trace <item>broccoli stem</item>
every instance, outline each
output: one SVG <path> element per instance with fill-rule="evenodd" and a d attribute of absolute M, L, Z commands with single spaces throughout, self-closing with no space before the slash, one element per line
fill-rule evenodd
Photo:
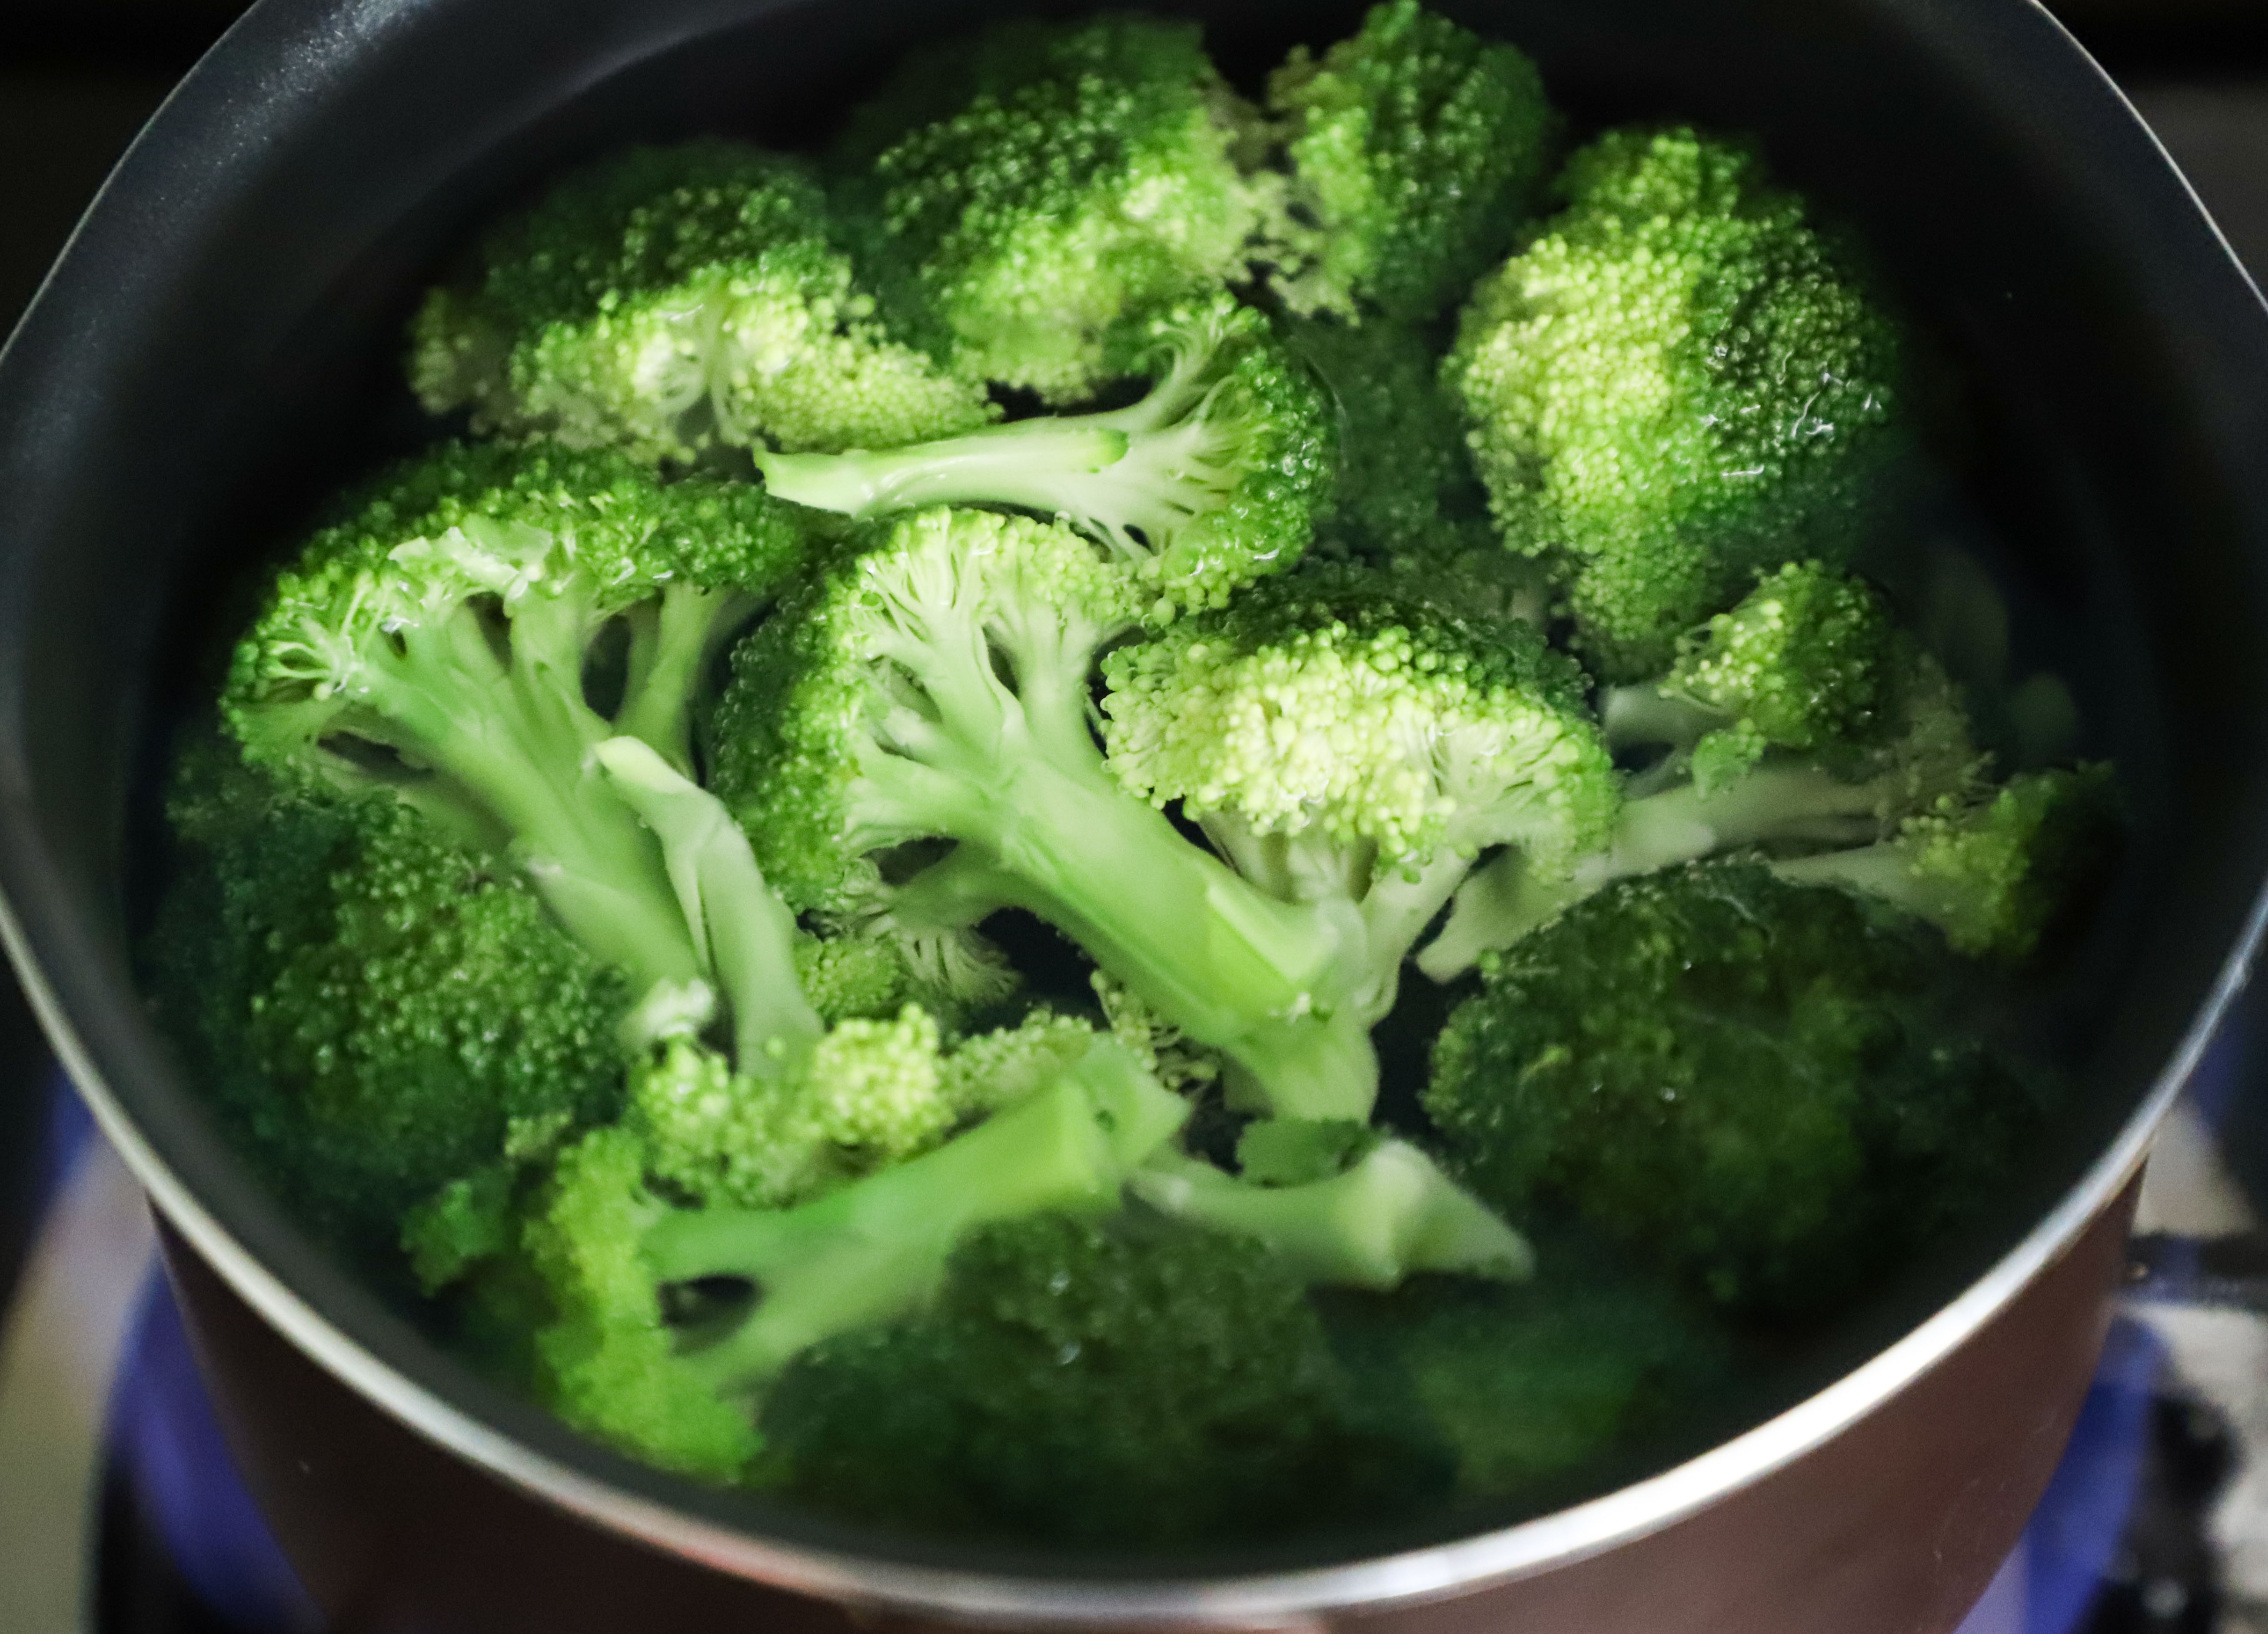
<path fill-rule="evenodd" d="M 1262 1102 L 1282 1116 L 1366 1118 L 1376 1091 L 1376 1064 L 1365 1017 L 1351 1002 L 1361 990 L 1363 931 L 1349 902 L 1285 903 L 1253 889 L 1203 848 L 1191 844 L 1160 811 L 1125 794 L 1090 747 L 1071 763 L 1037 753 L 1001 754 L 1005 774 L 976 813 L 966 812 L 952 835 L 984 859 L 958 852 L 937 866 L 950 871 L 939 890 L 924 892 L 920 876 L 902 894 L 951 920 L 979 902 L 1026 908 L 1070 935 L 1106 971 L 1190 1039 L 1224 1051 Z"/>
<path fill-rule="evenodd" d="M 1775 862 L 1772 871 L 1785 880 L 1800 885 L 1838 885 L 1884 901 L 1907 913 L 1935 924 L 1944 924 L 1963 906 L 1958 887 L 1951 881 L 1925 876 L 1915 870 L 1911 848 L 1893 839 L 1871 845 Z"/>
<path fill-rule="evenodd" d="M 1185 1101 L 1160 1086 L 1116 1045 L 1101 1041 L 1054 1083 L 933 1151 L 794 1209 L 761 1211 L 719 1209 L 669 1211 L 642 1239 L 647 1263 L 662 1284 L 720 1277 L 746 1278 L 760 1290 L 756 1306 L 731 1332 L 684 1360 L 723 1395 L 751 1394 L 801 1351 L 832 1335 L 889 1318 L 934 1292 L 958 1239 L 976 1226 L 1049 1211 L 1104 1213 L 1116 1207 L 1130 1173 L 1175 1134 L 1189 1113 Z"/>
<path fill-rule="evenodd" d="M 702 677 L 722 641 L 755 603 L 740 592 L 674 585 L 666 587 L 658 600 L 632 609 L 630 620 L 631 638 L 623 700 L 614 718 L 615 732 L 642 740 L 659 753 L 673 769 L 688 777 L 694 772 L 691 747 L 691 706 Z"/>
<path fill-rule="evenodd" d="M 1421 971 L 1437 983 L 1447 983 L 1473 966 L 1483 953 L 1511 946 L 1564 910 L 1615 880 L 1746 846 L 1778 842 L 1849 844 L 1879 830 L 1884 791 L 1877 783 L 1845 783 L 1813 765 L 1793 763 L 1758 767 L 1730 787 L 1707 794 L 1686 783 L 1625 804 L 1611 844 L 1561 877 L 1538 875 L 1518 849 L 1509 849 L 1480 870 L 1458 891 L 1450 917 L 1441 932 L 1416 958 Z"/>
<path fill-rule="evenodd" d="M 1662 745 L 1688 749 L 1708 732 L 1728 723 L 1727 713 L 1663 691 L 1654 684 L 1637 684 L 1607 688 L 1601 697 L 1601 718 L 1603 733 L 1609 746 L 1617 749 L 1643 745 Z"/>
<path fill-rule="evenodd" d="M 670 885 L 659 847 L 632 811 L 610 791 L 591 754 L 609 728 L 581 699 L 579 659 L 563 677 L 544 641 L 515 639 L 509 664 L 500 659 L 477 612 L 461 606 L 434 622 L 406 626 L 398 635 L 399 651 L 380 651 L 361 672 L 362 705 L 371 718 L 362 734 L 438 775 L 504 835 L 506 850 L 527 872 L 566 929 L 594 956 L 622 968 L 639 990 L 696 985 L 703 968 Z"/>
<path fill-rule="evenodd" d="M 1534 1256 L 1526 1240 L 1484 1205 L 1452 1183 L 1424 1153 L 1404 1141 L 1382 1142 L 1344 1174 L 1300 1185 L 1268 1188 L 1237 1181 L 1208 1163 L 1171 1152 L 1159 1154 L 1130 1182 L 1137 1195 L 1162 1212 L 1267 1243 L 1305 1281 L 1389 1291 L 1411 1274 L 1439 1271 L 1518 1282 L 1533 1275 Z"/>
<path fill-rule="evenodd" d="M 937 504 L 996 504 L 1022 506 L 1049 516 L 1062 512 L 1085 513 L 1072 486 L 1123 460 L 1130 442 L 1125 431 L 1073 418 L 1029 420 L 981 432 L 884 451 L 853 450 L 841 454 L 785 454 L 759 450 L 754 456 L 770 492 L 781 498 L 859 519 Z"/>
<path fill-rule="evenodd" d="M 681 909 L 698 946 L 705 951 L 732 1011 L 738 1069 L 757 1078 L 783 1078 L 799 1068 L 826 1028 L 802 993 L 794 962 L 795 918 L 763 879 L 745 835 L 716 797 L 672 769 L 652 746 L 627 735 L 600 744 L 594 753 L 616 790 L 659 837 Z"/>

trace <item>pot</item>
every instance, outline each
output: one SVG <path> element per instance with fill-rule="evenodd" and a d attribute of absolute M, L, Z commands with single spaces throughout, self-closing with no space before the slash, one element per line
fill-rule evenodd
<path fill-rule="evenodd" d="M 908 1542 L 719 1494 L 614 1457 L 475 1376 L 323 1257 L 239 1166 L 149 1022 L 130 979 L 129 949 L 152 889 L 156 793 L 170 725 L 205 695 L 196 642 L 220 620 L 231 569 L 288 541 L 326 490 L 423 435 L 396 380 L 400 328 L 421 286 L 475 224 L 549 173 L 626 140 L 720 129 L 792 145 L 822 126 L 905 45 L 970 27 L 983 0 L 261 0 L 180 88 L 125 158 L 0 362 L 0 929 L 50 1034 L 166 1221 L 168 1259 L 241 1461 L 306 1581 L 342 1630 L 662 1630 L 900 1621 L 1011 1627 L 1528 1628 L 1572 1634 L 1940 1634 L 1955 1625 L 2019 1533 L 2077 1412 L 2120 1270 L 2132 1184 L 2155 1122 L 2197 1060 L 2260 934 L 2268 818 L 2268 313 L 2169 162 L 2112 86 L 2043 11 L 2021 0 L 1444 0 L 1452 16 L 1529 48 L 1579 121 L 1669 114 L 1758 133 L 1780 173 L 1852 223 L 1965 384 L 1967 491 L 2006 548 L 1996 570 L 2017 604 L 2019 657 L 2064 670 L 2133 806 L 2130 865 L 2036 1012 L 2076 1083 L 2071 1109 L 1971 1239 L 1911 1271 L 1790 1367 L 1739 1422 L 1697 1427 L 1690 1454 L 1570 1509 L 1466 1535 L 1379 1535 L 1154 1569 Z M 1355 8 L 1189 0 L 1233 77 L 1350 30 Z"/>

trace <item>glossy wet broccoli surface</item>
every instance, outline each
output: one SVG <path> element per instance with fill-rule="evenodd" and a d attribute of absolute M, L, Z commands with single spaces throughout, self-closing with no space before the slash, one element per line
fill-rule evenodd
<path fill-rule="evenodd" d="M 2080 936 L 2121 823 L 2110 767 L 1995 742 L 2008 705 L 1933 649 L 1878 568 L 1925 542 L 1901 503 L 1926 448 L 1912 339 L 1856 243 L 1734 131 L 1572 123 L 1519 45 L 1389 0 L 1346 39 L 1304 40 L 1255 84 L 1224 78 L 1194 25 L 1128 14 L 1005 25 L 912 55 L 807 154 L 711 138 L 605 156 L 485 224 L 417 307 L 403 356 L 431 444 L 350 488 L 268 575 L 169 784 L 173 867 L 143 961 L 155 1012 L 247 1159 L 313 1233 L 471 1359 L 594 1440 L 663 1468 L 902 1539 L 946 1537 L 1132 1560 L 1470 1530 L 1552 1507 L 1659 1463 L 1789 1336 L 1822 1332 L 1977 1219 L 2053 1127 L 2054 1074 L 2002 1049 L 2004 1003 Z"/>

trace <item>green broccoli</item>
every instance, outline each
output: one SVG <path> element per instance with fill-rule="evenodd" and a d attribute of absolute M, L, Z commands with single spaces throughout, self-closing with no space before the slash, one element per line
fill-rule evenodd
<path fill-rule="evenodd" d="M 284 785 L 242 762 L 232 744 L 217 743 L 186 756 L 169 810 L 179 841 L 176 875 L 151 945 L 158 1012 L 247 1138 L 263 1173 L 328 1239 L 358 1257 L 381 1261 L 403 1211 L 446 1182 L 517 1147 L 532 1151 L 614 1115 L 622 1102 L 622 1056 L 615 1036 L 630 998 L 621 981 L 558 929 L 518 872 L 457 845 L 388 795 L 343 800 Z"/>
<path fill-rule="evenodd" d="M 709 961 L 642 816 L 600 769 L 595 747 L 616 733 L 644 741 L 677 767 L 690 765 L 689 720 L 698 685 L 720 642 L 800 560 L 806 535 L 788 510 L 755 489 L 692 480 L 665 486 L 620 454 L 446 445 L 382 479 L 350 519 L 319 534 L 274 588 L 237 652 L 223 702 L 224 719 L 252 760 L 320 787 L 386 789 L 515 865 L 593 958 L 624 972 L 640 1002 L 641 1026 L 664 1028 L 673 1010 L 701 1011 Z M 627 632 L 612 719 L 592 706 L 586 680 L 611 629 Z"/>
<path fill-rule="evenodd" d="M 1292 312 L 1330 312 L 1358 320 L 1366 311 L 1408 321 L 1428 319 L 1457 297 L 1508 248 L 1546 169 L 1557 124 L 1534 62 L 1513 45 L 1489 41 L 1410 0 L 1389 0 L 1370 10 L 1359 33 L 1335 45 L 1319 60 L 1300 48 L 1270 76 L 1267 112 L 1276 125 L 1288 177 L 1280 220 L 1274 224 L 1270 287 Z"/>
<path fill-rule="evenodd" d="M 2021 774 L 1999 788 L 1965 801 L 1949 799 L 1905 821 L 1892 836 L 1868 847 L 1782 860 L 1774 865 L 1780 877 L 1799 883 L 1842 885 L 1883 900 L 1935 924 L 1958 953 L 2020 963 L 2037 952 L 2044 934 L 2087 897 L 2110 862 L 2121 815 L 2110 768 L 2097 762 L 2079 769 Z"/>
<path fill-rule="evenodd" d="M 935 504 L 1013 506 L 1070 522 L 1137 569 L 1161 617 L 1178 607 L 1216 606 L 1252 579 L 1288 567 L 1308 545 L 1335 472 L 1336 446 L 1323 394 L 1272 335 L 1266 318 L 1221 293 L 1178 306 L 1138 328 L 1129 359 L 1159 372 L 1148 393 L 1127 408 L 1082 415 L 1026 419 L 939 443 L 832 456 L 761 454 L 756 460 L 772 493 L 798 504 L 864 519 Z"/>
<path fill-rule="evenodd" d="M 1608 689 L 1603 699 L 1606 735 L 1623 748 L 1668 747 L 1666 756 L 1631 777 L 1608 844 L 1566 869 L 1540 870 L 1518 850 L 1506 850 L 1462 885 L 1447 924 L 1416 956 L 1421 970 L 1445 982 L 1613 880 L 1691 860 L 1761 846 L 1784 855 L 1811 848 L 1869 846 L 1918 816 L 1973 801 L 1985 784 L 1990 760 L 1975 747 L 1960 691 L 1918 644 L 1891 626 L 1879 600 L 1861 585 L 1814 566 L 1793 566 L 1764 577 L 1747 600 L 1687 640 L 1668 675 L 1653 683 Z"/>
<path fill-rule="evenodd" d="M 1375 320 L 1356 326 L 1321 320 L 1288 320 L 1281 327 L 1286 346 L 1316 376 L 1336 410 L 1340 460 L 1332 510 L 1321 522 L 1322 534 L 1361 550 L 1401 558 L 1440 549 L 1445 534 L 1469 540 L 1498 557 L 1513 559 L 1497 542 L 1486 519 L 1486 502 L 1466 446 L 1462 410 L 1440 386 L 1437 350 L 1411 327 Z"/>
<path fill-rule="evenodd" d="M 1091 732 L 1089 678 L 1099 648 L 1136 623 L 1138 582 L 1064 528 L 986 512 L 930 510 L 905 519 L 797 592 L 735 651 L 734 678 L 715 711 L 713 784 L 758 845 L 766 873 L 799 909 L 873 897 L 880 853 L 919 839 L 954 841 L 952 852 L 889 889 L 892 914 L 905 924 L 973 924 L 1000 907 L 1020 907 L 1053 924 L 1188 1039 L 1223 1051 L 1271 1109 L 1286 1115 L 1367 1116 L 1377 1076 L 1366 1019 L 1350 1001 L 1364 973 L 1354 914 L 1342 903 L 1288 904 L 1248 885 L 1111 778 Z"/>
<path fill-rule="evenodd" d="M 1191 24 L 1111 15 L 1073 26 L 1014 21 L 907 62 L 894 84 L 855 115 L 836 156 L 842 198 L 860 249 L 860 268 L 893 322 L 958 374 L 1030 389 L 1050 402 L 1077 401 L 1108 379 L 1122 324 L 1243 276 L 1246 247 L 1260 212 L 1233 153 L 1253 115 L 1222 83 Z"/>
<path fill-rule="evenodd" d="M 1676 660 L 1660 681 L 1609 688 L 1601 703 L 1608 740 L 1618 748 L 1637 744 L 1667 744 L 1690 756 L 1692 781 L 1704 795 L 1729 786 L 1773 748 L 1805 751 L 1873 747 L 1896 730 L 1905 714 L 1904 691 L 1919 680 L 1911 639 L 1899 629 L 1881 600 L 1863 582 L 1814 563 L 1790 563 L 1770 573 L 1733 610 L 1715 615 L 1702 631 L 1680 638 Z"/>
<path fill-rule="evenodd" d="M 523 1248 L 549 1300 L 552 1317 L 535 1337 L 539 1392 L 571 1424 L 655 1462 L 721 1481 L 742 1476 L 757 1448 L 751 1406 L 796 1354 L 832 1336 L 886 1321 L 925 1301 L 939 1283 L 955 1242 L 979 1226 L 1051 1211 L 1106 1213 L 1116 1208 L 1126 1176 L 1173 1134 L 1187 1114 L 1186 1103 L 1152 1083 L 1116 1047 L 1101 1041 L 1023 1100 L 933 1149 L 786 1209 L 674 1208 L 649 1177 L 670 1155 L 655 1143 L 700 1130 L 674 1123 L 648 1133 L 630 1123 L 593 1131 L 563 1154 L 521 1230 Z M 703 1307 L 703 1296 L 722 1284 L 750 1291 L 721 1310 Z"/>
<path fill-rule="evenodd" d="M 1508 548 L 1557 562 L 1581 644 L 1610 681 L 1637 680 L 1662 668 L 1679 635 L 1728 603 L 1755 570 L 1796 555 L 1845 561 L 1865 530 L 1866 503 L 1898 422 L 1902 345 L 1897 329 L 1865 292 L 1797 196 L 1770 186 L 1751 151 L 1683 129 L 1611 130 L 1574 157 L 1562 180 L 1569 205 L 1475 291 L 1444 372 L 1469 418 L 1471 441 Z"/>
<path fill-rule="evenodd" d="M 1695 865 L 1620 883 L 1580 903 L 1488 964 L 1483 990 L 1459 1005 L 1437 1041 L 1425 1105 L 1476 1195 L 1515 1219 L 1555 1206 L 1650 1255 L 1725 1305 L 1771 1313 L 1824 1310 L 1846 1299 L 1918 1235 L 1981 1202 L 2042 1121 L 2038 1093 L 1950 1024 L 1940 998 L 1948 961 L 1931 931 L 1845 891 L 1789 885 L 1754 862 Z"/>
<path fill-rule="evenodd" d="M 970 1236 L 954 1257 L 943 1291 L 932 1310 L 890 1327 L 846 1335 L 806 1351 L 777 1382 L 763 1410 L 767 1465 L 781 1489 L 817 1509 L 886 1525 L 1119 1550 L 1211 1549 L 1414 1507 L 1436 1498 L 1447 1485 L 1446 1461 L 1435 1448 L 1412 1445 L 1377 1415 L 1339 1365 L 1300 1285 L 1265 1250 L 1236 1239 L 1126 1221 L 1100 1223 L 1057 1216 L 994 1227 Z"/>
<path fill-rule="evenodd" d="M 1118 648 L 1104 660 L 1106 733 L 1110 769 L 1130 790 L 1161 806 L 1176 801 L 1247 880 L 1288 902 L 1347 904 L 1363 926 L 1361 976 L 1349 997 L 1366 1027 L 1392 1008 L 1403 960 L 1487 846 L 1514 846 L 1543 878 L 1556 879 L 1610 837 L 1620 797 L 1608 754 L 1585 707 L 1581 671 L 1528 625 L 1471 623 L 1407 593 L 1378 571 L 1353 568 L 1282 578 L 1257 586 L 1221 612 L 1180 622 L 1152 641 Z"/>
<path fill-rule="evenodd" d="M 1587 1466 L 1633 1451 L 1719 1381 L 1728 1360 L 1723 1338 L 1662 1288 L 1614 1267 L 1603 1255 L 1555 1241 L 1546 1252 L 1553 1275 L 1513 1288 L 1447 1277 L 1423 1277 L 1388 1295 L 1329 1290 L 1315 1296 L 1334 1345 L 1366 1400 L 1391 1414 L 1411 1439 L 1434 1439 L 1455 1459 L 1454 1498 L 1464 1504 L 1558 1501 L 1581 1494 L 1570 1484 Z"/>
<path fill-rule="evenodd" d="M 431 291 L 413 323 L 409 376 L 422 404 L 436 415 L 469 405 L 475 431 L 547 434 L 576 447 L 622 446 L 644 458 L 690 460 L 713 443 L 826 450 L 893 445 L 972 430 L 993 416 L 982 383 L 953 377 L 890 336 L 873 315 L 873 299 L 855 286 L 849 255 L 829 239 L 825 195 L 802 162 L 717 140 L 627 151 L 557 183 L 534 206 L 489 232 L 462 280 Z"/>

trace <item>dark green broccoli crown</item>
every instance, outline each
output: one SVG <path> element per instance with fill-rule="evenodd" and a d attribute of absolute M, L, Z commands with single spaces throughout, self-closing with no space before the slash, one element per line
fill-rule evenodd
<path fill-rule="evenodd" d="M 828 449 L 909 441 L 970 429 L 990 416 L 982 384 L 943 376 L 924 357 L 893 342 L 874 320 L 873 298 L 854 287 L 849 254 L 830 241 L 827 200 L 801 161 L 711 139 L 668 148 L 637 147 L 569 178 L 483 239 L 468 286 L 437 289 L 414 323 L 409 372 L 421 401 L 435 414 L 469 403 L 478 430 L 546 433 L 579 446 L 623 445 L 644 458 L 691 459 L 711 440 Z"/>
<path fill-rule="evenodd" d="M 1485 497 L 1473 471 L 1461 411 L 1440 383 L 1437 350 L 1413 328 L 1375 319 L 1358 326 L 1323 320 L 1286 322 L 1285 341 L 1322 384 L 1337 414 L 1339 462 L 1335 507 L 1324 532 L 1346 536 L 1344 541 L 1397 555 L 1425 550 L 1484 515 Z"/>
<path fill-rule="evenodd" d="M 1471 624 L 1372 570 L 1355 568 L 1302 573 L 1263 582 L 1220 610 L 1177 622 L 1150 642 L 1119 648 L 1106 658 L 1108 741 L 1112 769 L 1127 786 L 1158 803 L 1179 799 L 1192 816 L 1224 811 L 1259 832 L 1295 832 L 1314 824 L 1336 842 L 1374 843 L 1382 866 L 1421 863 L 1443 846 L 1465 850 L 1519 837 L 1556 866 L 1603 841 L 1619 799 L 1608 754 L 1587 715 L 1581 670 L 1528 626 Z"/>
<path fill-rule="evenodd" d="M 1426 1103 L 1477 1192 L 1517 1219 L 1542 1206 L 1565 1208 L 1697 1281 L 1716 1299 L 1753 1308 L 1818 1308 L 1836 1303 L 1915 1233 L 1977 1200 L 1963 1183 L 2005 1168 L 2036 1114 L 2030 1093 L 1986 1053 L 1940 1025 L 1932 1001 L 1947 961 L 1940 945 L 1918 924 L 1839 890 L 1786 885 L 1759 865 L 1737 862 L 1690 866 L 1612 886 L 1521 941 L 1487 967 L 1485 990 L 1460 1005 L 1437 1042 Z"/>
<path fill-rule="evenodd" d="M 1079 399 L 1105 378 L 1105 343 L 1119 320 L 1238 275 L 1256 212 L 1230 153 L 1241 114 L 1203 48 L 1196 26 L 1116 15 L 1074 26 L 1015 22 L 908 63 L 895 85 L 855 118 L 839 156 L 853 213 L 865 220 L 865 269 L 895 319 L 960 372 L 1029 387 L 1057 402 Z"/>
<path fill-rule="evenodd" d="M 481 244 L 479 290 L 514 320 L 533 329 L 553 322 L 586 320 L 611 304 L 668 289 L 715 265 L 784 257 L 825 257 L 826 196 L 808 166 L 799 160 L 712 138 L 668 147 L 638 146 L 566 179 L 549 189 L 535 205 L 490 233 Z"/>
<path fill-rule="evenodd" d="M 1394 1410 L 1413 1439 L 1432 1439 L 1449 1450 L 1457 1462 L 1456 1497 L 1464 1501 L 1555 1500 L 1567 1494 L 1562 1482 L 1586 1465 L 1630 1447 L 1721 1376 L 1726 1360 L 1721 1338 L 1694 1320 L 1668 1289 L 1608 1263 L 1604 1255 L 1547 1243 L 1538 1278 L 1515 1285 L 1438 1277 L 1418 1277 L 1389 1295 L 1322 1291 L 1315 1296 L 1335 1343 L 1366 1401 Z"/>
<path fill-rule="evenodd" d="M 1463 400 L 1482 474 L 1510 547 L 1563 557 L 1581 638 L 1614 679 L 1636 679 L 1663 666 L 1676 637 L 1730 601 L 1753 571 L 1800 553 L 1844 561 L 1863 532 L 1860 504 L 1887 445 L 1899 394 L 1901 338 L 1796 195 L 1767 184 L 1760 160 L 1747 148 L 1678 129 L 1612 130 L 1574 157 L 1563 180 L 1570 204 L 1474 293 L 1444 376 Z"/>
<path fill-rule="evenodd" d="M 1489 41 L 1410 0 L 1391 0 L 1371 10 L 1359 33 L 1332 47 L 1320 61 L 1300 49 L 1270 78 L 1268 112 L 1282 124 L 1290 172 L 1288 243 L 1272 285 L 1292 311 L 1353 313 L 1369 309 L 1399 319 L 1428 319 L 1462 291 L 1508 247 L 1545 169 L 1557 122 L 1535 63 L 1513 45 Z"/>
<path fill-rule="evenodd" d="M 509 1145 L 540 1145 L 611 1114 L 620 1105 L 622 1061 L 615 1034 L 629 997 L 620 980 L 581 952 L 518 877 L 455 846 L 416 813 L 386 794 L 344 801 L 280 790 L 221 746 L 189 759 L 173 810 L 183 851 L 154 943 L 161 1012 L 251 1136 L 256 1151 L 288 1196 L 351 1248 L 380 1255 L 391 1247 L 399 1215 L 444 1183 L 501 1158 Z"/>
<path fill-rule="evenodd" d="M 1339 1368 L 1302 1288 L 1254 1243 L 1200 1232 L 1046 1216 L 986 1230 L 963 1243 L 933 1310 L 893 1327 L 844 1336 L 813 1349 L 791 1365 L 766 1402 L 762 1424 L 781 1484 L 813 1506 L 882 1524 L 1118 1549 L 1216 1548 L 1399 1507 L 1443 1483 L 1440 1463 L 1380 1430 Z"/>

